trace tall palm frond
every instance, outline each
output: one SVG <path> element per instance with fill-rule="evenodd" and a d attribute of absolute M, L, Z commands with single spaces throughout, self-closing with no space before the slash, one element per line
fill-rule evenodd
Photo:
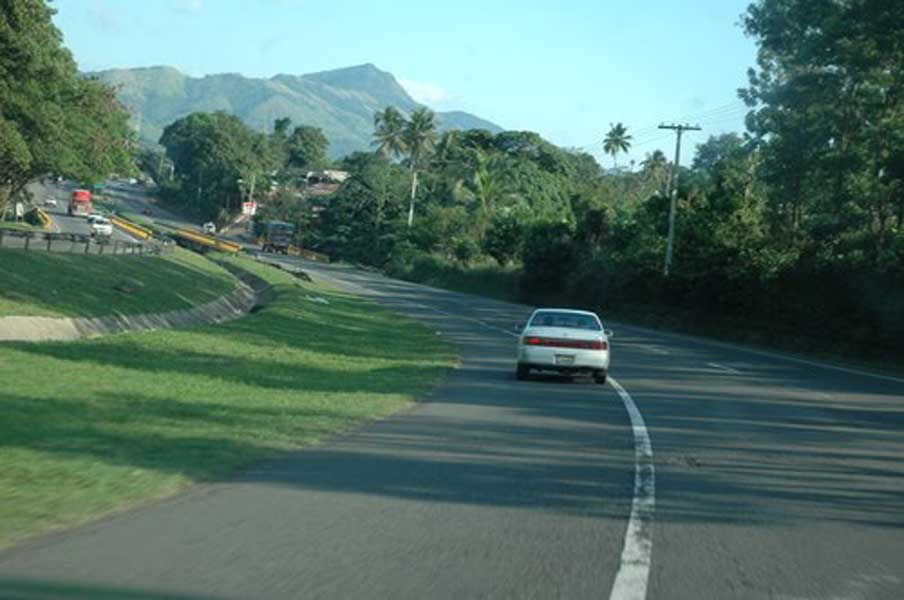
<path fill-rule="evenodd" d="M 412 177 L 410 201 L 407 225 L 410 229 L 413 223 L 414 206 L 417 189 L 417 172 L 422 162 L 433 150 L 436 143 L 438 126 L 434 112 L 425 107 L 421 107 L 412 112 L 404 130 L 403 141 L 410 163 L 410 168 Z"/>
<path fill-rule="evenodd" d="M 610 154 L 613 158 L 614 164 L 617 169 L 617 155 L 620 153 L 625 153 L 630 149 L 632 136 L 627 133 L 627 129 L 620 121 L 614 125 L 610 123 L 610 129 L 603 141 L 603 148 L 605 153 Z"/>
<path fill-rule="evenodd" d="M 382 111 L 377 111 L 374 116 L 374 124 L 373 145 L 377 146 L 377 152 L 387 158 L 402 156 L 406 152 L 405 135 L 407 122 L 402 114 L 395 107 L 389 106 Z"/>

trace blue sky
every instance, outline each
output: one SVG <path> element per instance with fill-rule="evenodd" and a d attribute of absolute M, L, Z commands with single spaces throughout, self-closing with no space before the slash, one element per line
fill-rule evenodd
<path fill-rule="evenodd" d="M 600 141 L 611 122 L 625 122 L 636 141 L 629 158 L 638 160 L 658 147 L 672 156 L 674 137 L 654 127 L 661 122 L 685 119 L 705 127 L 687 140 L 693 143 L 711 134 L 742 130 L 744 109 L 735 92 L 746 83 L 746 69 L 754 64 L 756 48 L 736 23 L 750 0 L 651 0 L 637 4 L 629 0 L 511 1 L 487 0 L 369 2 L 358 0 L 56 0 L 56 21 L 82 70 L 169 64 L 193 76 L 230 71 L 261 78 L 280 73 L 300 74 L 370 62 L 394 74 L 416 99 L 440 110 L 463 109 L 511 129 L 535 130 L 558 145 L 582 148 L 601 156 Z"/>

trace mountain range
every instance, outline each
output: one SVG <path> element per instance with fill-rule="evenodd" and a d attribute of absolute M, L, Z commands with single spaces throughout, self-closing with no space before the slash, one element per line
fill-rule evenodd
<path fill-rule="evenodd" d="M 87 74 L 117 87 L 119 100 L 129 109 L 141 142 L 156 145 L 165 126 L 193 112 L 222 110 L 236 115 L 250 126 L 260 131 L 271 131 L 275 118 L 289 117 L 295 125 L 311 125 L 321 128 L 330 142 L 329 155 L 336 158 L 357 150 L 370 150 L 374 112 L 391 105 L 406 113 L 420 106 L 405 90 L 392 74 L 381 70 L 369 64 L 303 75 L 280 74 L 268 79 L 247 77 L 232 73 L 209 75 L 198 78 L 188 76 L 174 68 L 166 66 L 98 71 Z M 503 130 L 500 126 L 465 112 L 436 112 L 441 129 L 486 129 L 495 133 Z"/>

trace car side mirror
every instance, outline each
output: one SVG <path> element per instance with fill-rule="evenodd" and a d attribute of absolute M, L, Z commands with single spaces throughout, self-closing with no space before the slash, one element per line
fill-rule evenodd
<path fill-rule="evenodd" d="M 611 330 L 604 330 L 604 333 L 607 338 L 608 339 L 612 339 L 614 336 L 614 332 Z"/>

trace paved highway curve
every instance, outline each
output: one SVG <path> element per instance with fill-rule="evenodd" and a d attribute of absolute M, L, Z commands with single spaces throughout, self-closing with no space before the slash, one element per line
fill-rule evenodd
<path fill-rule="evenodd" d="M 60 186 L 52 184 L 44 186 L 33 186 L 40 206 L 44 198 L 54 198 L 57 202 L 57 207 L 44 207 L 45 211 L 50 215 L 53 220 L 56 232 L 83 235 L 90 235 L 90 228 L 84 216 L 68 216 L 67 211 L 69 197 L 73 188 L 72 186 Z M 115 227 L 112 239 L 122 241 L 135 242 L 135 239 Z"/>
<path fill-rule="evenodd" d="M 0 598 L 37 582 L 95 591 L 178 593 L 190 598 L 424 598 L 428 597 L 607 598 L 616 582 L 635 496 L 635 429 L 615 388 L 548 378 L 514 381 L 512 324 L 524 318 L 529 308 L 394 281 L 345 267 L 305 263 L 311 275 L 346 283 L 425 323 L 461 346 L 463 364 L 425 401 L 406 412 L 304 452 L 260 465 L 234 481 L 198 487 L 184 495 L 68 532 L 44 537 L 0 553 Z M 902 598 L 904 589 L 904 380 L 887 378 L 611 323 L 614 332 L 612 373 L 638 406 L 652 441 L 656 480 L 655 515 L 641 533 L 652 541 L 652 560 L 645 589 L 632 585 L 621 591 L 651 598 Z"/>

